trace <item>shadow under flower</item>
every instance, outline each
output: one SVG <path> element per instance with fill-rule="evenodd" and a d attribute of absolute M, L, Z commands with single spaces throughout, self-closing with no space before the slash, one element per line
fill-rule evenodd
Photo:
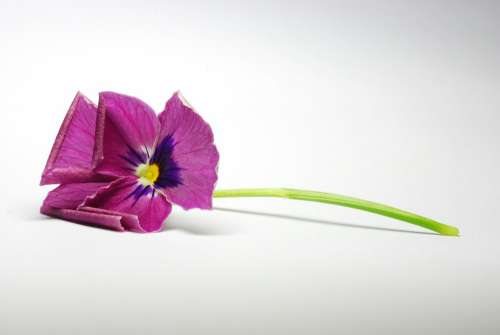
<path fill-rule="evenodd" d="M 89 228 L 94 229 L 100 230 L 105 232 L 116 233 L 117 231 L 98 225 L 86 222 L 78 221 L 67 220 L 63 218 L 56 217 L 52 217 L 41 214 L 37 215 L 39 216 L 35 216 L 31 219 L 34 221 L 48 221 L 52 224 L 59 224 L 60 222 L 66 224 L 72 224 Z M 122 232 L 117 232 L 120 233 Z"/>
<path fill-rule="evenodd" d="M 427 235 L 435 235 L 440 236 L 440 234 L 432 232 L 380 227 L 337 222 L 312 218 L 274 213 L 222 207 L 214 207 L 213 210 L 225 212 L 258 216 L 272 218 L 298 221 L 338 226 L 343 227 L 359 229 L 365 229 L 379 231 L 403 233 Z M 159 232 L 180 231 L 189 234 L 203 236 L 233 235 L 235 232 L 234 227 L 230 228 L 226 226 L 222 227 L 195 222 L 178 217 L 173 220 L 167 220 Z M 53 218 L 39 213 L 35 215 L 30 215 L 30 219 L 37 221 L 57 221 L 59 220 L 73 223 L 105 231 L 114 232 L 110 230 L 100 227 L 85 223 L 73 222 L 57 218 Z"/>
<path fill-rule="evenodd" d="M 163 232 L 178 231 L 183 232 L 189 234 L 203 236 L 215 236 L 232 235 L 235 233 L 234 226 L 232 228 L 216 226 L 201 222 L 194 222 L 176 218 L 172 220 L 167 220 L 164 224 L 162 230 L 159 231 L 159 233 Z"/>
<path fill-rule="evenodd" d="M 252 215 L 266 217 L 291 220 L 314 223 L 332 225 L 343 227 L 381 231 L 392 232 L 415 234 L 431 235 L 435 235 L 440 236 L 440 234 L 432 232 L 389 228 L 371 226 L 337 222 L 325 220 L 304 217 L 273 213 L 238 209 L 229 208 L 221 207 L 214 207 L 213 210 L 242 214 Z"/>
<path fill-rule="evenodd" d="M 164 224 L 161 230 L 156 233 L 159 233 L 173 231 L 179 231 L 190 234 L 195 235 L 205 236 L 224 235 L 229 235 L 233 234 L 232 230 L 226 228 L 222 229 L 211 226 L 210 227 L 206 224 L 193 222 L 189 222 L 182 220 L 167 220 Z M 77 225 L 83 226 L 113 233 L 117 231 L 84 222 L 71 221 L 60 218 L 56 218 L 43 215 L 44 214 L 40 214 L 32 219 L 34 220 L 39 221 L 52 221 L 52 223 L 56 223 L 60 221 L 64 223 L 69 223 Z"/>

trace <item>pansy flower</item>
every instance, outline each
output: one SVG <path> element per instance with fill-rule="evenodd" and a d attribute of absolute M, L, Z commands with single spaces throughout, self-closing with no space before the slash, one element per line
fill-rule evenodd
<path fill-rule="evenodd" d="M 104 92 L 99 94 L 99 102 L 97 106 L 80 93 L 76 95 L 57 136 L 41 179 L 41 184 L 62 184 L 48 194 L 40 210 L 44 214 L 121 231 L 151 232 L 160 230 L 172 207 L 175 203 L 185 209 L 199 208 L 209 210 L 212 206 L 212 197 L 217 177 L 218 152 L 215 146 L 211 128 L 177 92 L 167 102 L 163 111 L 157 116 L 151 107 L 137 98 L 112 92 Z"/>
<path fill-rule="evenodd" d="M 286 188 L 247 188 L 214 191 L 219 155 L 215 146 L 211 128 L 177 92 L 168 100 L 162 113 L 157 116 L 149 106 L 137 98 L 111 92 L 100 93 L 98 107 L 81 94 L 77 94 L 66 116 L 55 141 L 41 179 L 41 184 L 62 184 L 48 194 L 41 208 L 43 214 L 120 231 L 153 232 L 161 229 L 174 203 L 186 209 L 212 209 L 212 197 L 275 197 L 317 202 L 344 206 L 382 215 L 414 224 L 445 235 L 459 236 L 459 229 L 416 214 L 378 203 L 337 194 Z"/>

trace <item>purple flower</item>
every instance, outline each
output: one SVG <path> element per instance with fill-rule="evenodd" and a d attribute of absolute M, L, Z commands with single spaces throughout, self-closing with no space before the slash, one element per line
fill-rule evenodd
<path fill-rule="evenodd" d="M 217 177 L 218 152 L 213 142 L 213 134 L 210 127 L 177 92 L 167 101 L 164 111 L 157 116 L 152 108 L 137 98 L 111 92 L 104 92 L 99 95 L 98 107 L 81 94 L 77 94 L 58 133 L 41 179 L 41 184 L 62 184 L 48 194 L 40 211 L 47 215 L 121 231 L 149 232 L 158 231 L 171 211 L 172 203 L 187 209 L 195 208 L 208 209 L 212 208 L 212 195 Z"/>

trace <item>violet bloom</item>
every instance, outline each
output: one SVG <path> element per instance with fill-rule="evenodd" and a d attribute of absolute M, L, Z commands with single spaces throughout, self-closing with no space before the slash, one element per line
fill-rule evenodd
<path fill-rule="evenodd" d="M 164 221 L 171 211 L 172 203 L 187 209 L 195 208 L 208 209 L 212 208 L 212 197 L 273 197 L 318 202 L 354 208 L 408 222 L 434 231 L 444 235 L 459 236 L 459 229 L 407 211 L 378 203 L 342 195 L 314 191 L 284 188 L 247 188 L 214 191 L 219 156 L 213 141 L 213 134 L 209 125 L 176 92 L 167 103 L 164 110 L 158 117 L 149 106 L 137 98 L 110 92 L 100 93 L 98 107 L 78 92 L 67 114 L 54 144 L 41 179 L 41 184 L 62 184 L 48 194 L 41 208 L 43 214 L 120 231 L 151 232 L 160 230 Z"/>
<path fill-rule="evenodd" d="M 99 95 L 98 107 L 80 93 L 76 95 L 57 136 L 41 179 L 41 184 L 62 184 L 49 193 L 42 206 L 41 212 L 47 215 L 121 231 L 151 232 L 160 230 L 174 203 L 186 209 L 196 208 L 207 209 L 212 208 L 212 196 L 217 176 L 218 153 L 215 146 L 211 128 L 183 99 L 179 93 L 175 93 L 167 102 L 164 111 L 157 116 L 152 108 L 137 98 L 110 92 L 104 92 Z"/>

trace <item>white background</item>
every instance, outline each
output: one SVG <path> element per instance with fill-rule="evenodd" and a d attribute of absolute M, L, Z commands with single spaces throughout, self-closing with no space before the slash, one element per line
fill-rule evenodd
<path fill-rule="evenodd" d="M 0 189 L 0 334 L 496 334 L 500 333 L 499 189 L 500 97 L 500 3 L 493 1 L 241 1 L 126 1 L 34 2 L 0 0 L 0 138 L 1 142 Z M 287 186 L 340 193 L 394 205 L 461 228 L 461 238 L 442 237 L 405 223 L 350 209 L 278 199 L 216 199 L 214 211 L 184 211 L 176 207 L 163 232 L 155 234 L 117 233 L 43 217 L 37 210 L 50 187 L 38 187 L 39 178 L 61 122 L 77 89 L 96 101 L 99 90 L 111 90 L 140 97 L 160 112 L 166 99 L 178 88 L 213 127 L 221 156 L 218 188 Z"/>

